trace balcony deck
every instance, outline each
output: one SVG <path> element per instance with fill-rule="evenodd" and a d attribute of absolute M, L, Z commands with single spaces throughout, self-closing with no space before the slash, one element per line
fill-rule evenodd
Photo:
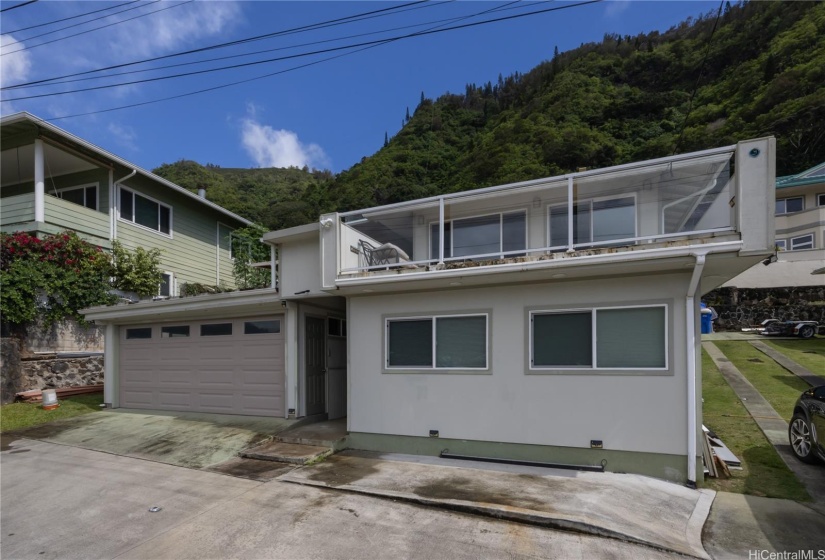
<path fill-rule="evenodd" d="M 35 223 L 34 200 L 34 192 L 0 198 L 0 229 L 4 232 L 24 231 L 31 232 L 56 233 L 68 229 L 76 231 L 82 238 L 98 245 L 109 247 L 109 219 L 106 213 L 96 211 L 50 195 L 45 196 L 45 223 Z"/>

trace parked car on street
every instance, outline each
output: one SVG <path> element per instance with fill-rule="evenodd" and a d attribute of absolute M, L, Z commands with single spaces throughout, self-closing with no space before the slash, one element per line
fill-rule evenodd
<path fill-rule="evenodd" d="M 806 463 L 813 463 L 818 460 L 825 461 L 825 385 L 809 389 L 802 393 L 795 406 L 793 416 L 789 428 L 789 438 L 792 451 L 797 458 Z"/>
<path fill-rule="evenodd" d="M 763 322 L 764 329 L 761 331 L 764 336 L 794 336 L 805 339 L 813 338 L 819 328 L 817 321 L 781 321 L 775 320 L 767 320 Z"/>

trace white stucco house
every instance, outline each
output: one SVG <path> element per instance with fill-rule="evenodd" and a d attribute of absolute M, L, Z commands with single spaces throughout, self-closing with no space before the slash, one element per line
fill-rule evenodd
<path fill-rule="evenodd" d="M 316 223 L 266 234 L 263 240 L 277 249 L 276 288 L 87 310 L 87 318 L 107 326 L 106 401 L 109 406 L 346 419 L 350 448 L 428 454 L 449 453 L 560 464 L 599 465 L 610 471 L 637 472 L 692 485 L 700 474 L 701 389 L 699 297 L 774 253 L 775 142 L 771 137 L 701 152 L 324 216 Z"/>

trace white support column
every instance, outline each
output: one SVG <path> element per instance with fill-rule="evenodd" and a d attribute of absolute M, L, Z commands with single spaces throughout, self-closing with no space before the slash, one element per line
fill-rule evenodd
<path fill-rule="evenodd" d="M 300 413 L 299 406 L 299 368 L 298 359 L 300 350 L 298 337 L 299 323 L 298 317 L 299 313 L 299 307 L 296 302 L 286 302 L 285 315 L 286 330 L 285 337 L 285 361 L 286 407 L 285 416 L 288 416 L 290 409 L 294 410 L 296 418 Z"/>
<path fill-rule="evenodd" d="M 108 174 L 108 194 L 109 202 L 108 206 L 109 210 L 109 227 L 110 231 L 109 240 L 113 242 L 116 238 L 117 215 L 116 217 L 117 208 L 117 204 L 114 180 L 114 170 L 110 167 Z"/>
<path fill-rule="evenodd" d="M 41 223 L 45 222 L 45 174 L 44 147 L 42 139 L 34 139 L 34 218 L 35 222 Z"/>
<path fill-rule="evenodd" d="M 107 408 L 115 408 L 119 407 L 119 381 L 118 376 L 119 354 L 119 326 L 107 323 L 105 330 L 104 347 L 104 403 Z"/>
<path fill-rule="evenodd" d="M 277 266 L 276 259 L 276 249 L 274 245 L 270 245 L 270 282 L 270 286 L 273 290 L 277 289 L 277 285 L 276 266 Z"/>
<path fill-rule="evenodd" d="M 440 196 L 439 201 L 439 264 L 443 265 L 444 261 L 445 229 L 445 217 L 444 198 Z"/>

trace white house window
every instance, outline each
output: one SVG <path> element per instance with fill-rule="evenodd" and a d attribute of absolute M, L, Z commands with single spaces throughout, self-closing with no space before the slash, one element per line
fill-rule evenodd
<path fill-rule="evenodd" d="M 444 258 L 488 255 L 525 250 L 527 241 L 526 220 L 526 210 L 495 214 L 444 221 Z M 440 235 L 438 222 L 430 225 L 431 237 L 431 245 L 430 258 L 435 259 L 439 257 L 439 243 Z M 516 256 L 512 252 L 510 256 Z"/>
<path fill-rule="evenodd" d="M 328 320 L 328 336 L 347 337 L 347 327 L 346 320 L 344 319 L 330 317 Z"/>
<path fill-rule="evenodd" d="M 636 237 L 636 218 L 635 197 L 630 196 L 582 201 L 574 205 L 573 214 L 573 244 L 580 244 L 599 243 L 612 240 L 629 239 Z M 565 246 L 568 244 L 568 206 L 565 204 L 549 207 L 548 211 L 549 227 L 549 247 Z"/>
<path fill-rule="evenodd" d="M 606 308 L 560 311 L 535 311 L 530 313 L 530 369 L 597 369 L 663 370 L 667 368 L 667 334 L 666 305 Z"/>
<path fill-rule="evenodd" d="M 776 239 L 775 242 L 775 247 L 780 250 L 784 250 L 783 251 L 787 249 L 787 241 L 783 239 Z"/>
<path fill-rule="evenodd" d="M 797 250 L 814 249 L 814 233 L 808 234 L 796 237 L 790 239 L 790 250 L 793 251 Z"/>
<path fill-rule="evenodd" d="M 802 211 L 804 208 L 804 197 L 791 197 L 793 198 L 776 199 L 776 214 L 778 215 Z"/>
<path fill-rule="evenodd" d="M 59 190 L 55 193 L 57 197 L 93 210 L 98 210 L 98 205 L 97 184 L 92 185 L 88 185 L 68 188 Z"/>
<path fill-rule="evenodd" d="M 392 319 L 386 320 L 386 354 L 385 361 L 387 368 L 422 369 L 487 369 L 487 362 L 488 316 L 485 314 L 469 315 L 435 316 Z"/>
<path fill-rule="evenodd" d="M 819 193 L 821 194 L 817 194 L 817 206 L 825 206 L 825 193 Z"/>
<path fill-rule="evenodd" d="M 127 189 L 120 187 L 120 218 L 167 235 L 171 235 L 171 208 L 154 200 Z"/>

